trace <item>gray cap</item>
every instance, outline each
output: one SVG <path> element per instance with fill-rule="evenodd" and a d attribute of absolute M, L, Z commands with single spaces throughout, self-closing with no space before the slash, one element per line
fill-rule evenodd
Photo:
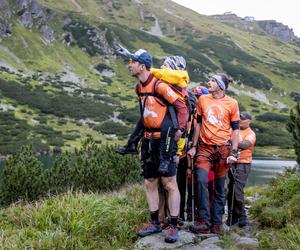
<path fill-rule="evenodd" d="M 247 119 L 252 120 L 252 117 L 250 113 L 245 111 L 244 111 L 240 113 L 240 118 L 243 120 L 249 120 Z"/>

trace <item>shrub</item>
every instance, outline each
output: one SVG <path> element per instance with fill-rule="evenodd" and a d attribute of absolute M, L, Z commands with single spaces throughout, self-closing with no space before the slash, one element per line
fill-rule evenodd
<path fill-rule="evenodd" d="M 97 71 L 101 73 L 102 71 L 107 70 L 112 70 L 112 68 L 111 68 L 105 64 L 101 63 L 100 63 L 96 65 L 95 68 Z"/>
<path fill-rule="evenodd" d="M 290 97 L 293 98 L 294 101 L 296 102 L 300 102 L 300 93 L 298 92 L 294 92 L 294 91 L 290 93 Z"/>
<path fill-rule="evenodd" d="M 120 113 L 119 118 L 129 123 L 130 124 L 134 124 L 139 120 L 140 116 L 140 111 L 139 106 L 135 106 L 134 108 L 123 108 Z"/>
<path fill-rule="evenodd" d="M 15 155 L 9 158 L 4 167 L 0 189 L 0 204 L 5 205 L 21 200 L 35 200 L 47 192 L 56 193 L 66 192 L 68 189 L 88 191 L 101 191 L 114 190 L 127 183 L 135 183 L 141 180 L 140 171 L 140 165 L 137 157 L 131 156 L 121 156 L 115 153 L 116 146 L 106 146 L 98 147 L 90 136 L 83 144 L 81 148 L 75 150 L 74 154 L 63 153 L 60 157 L 56 159 L 54 166 L 49 169 L 44 169 L 42 164 L 38 159 L 34 157 L 31 147 L 24 147 Z"/>
<path fill-rule="evenodd" d="M 96 145 L 92 138 L 88 138 L 83 144 L 82 148 L 78 150 L 75 150 L 74 161 L 74 172 L 73 187 L 84 191 L 111 190 L 119 187 L 125 183 L 131 183 L 140 180 L 140 169 L 138 159 L 132 156 L 127 156 L 123 157 L 116 154 L 114 146 L 108 146 L 100 148 Z"/>
<path fill-rule="evenodd" d="M 269 187 L 263 190 L 259 199 L 254 203 L 250 209 L 251 214 L 258 219 L 262 226 L 277 228 L 283 228 L 289 223 L 295 223 L 300 220 L 299 207 L 300 209 L 300 171 L 295 169 L 291 170 L 288 170 L 283 174 L 277 178 L 272 180 Z"/>
<path fill-rule="evenodd" d="M 50 193 L 62 193 L 67 191 L 72 188 L 74 172 L 74 169 L 72 165 L 71 155 L 67 153 L 64 153 L 55 160 L 54 166 L 46 171 L 47 181 L 47 186 Z"/>
<path fill-rule="evenodd" d="M 132 130 L 130 127 L 122 125 L 121 123 L 111 121 L 107 121 L 107 122 L 102 123 L 104 124 L 94 126 L 95 131 L 99 131 L 104 134 L 114 134 L 121 137 L 125 138 L 130 134 Z"/>
<path fill-rule="evenodd" d="M 59 93 L 58 91 L 55 95 L 48 93 L 42 89 L 38 89 L 32 90 L 32 87 L 28 85 L 24 86 L 13 81 L 8 82 L 0 79 L 0 89 L 4 95 L 15 100 L 19 103 L 24 105 L 28 105 L 33 108 L 39 109 L 43 114 L 52 114 L 58 117 L 63 117 L 68 116 L 77 119 L 94 118 L 98 118 L 103 120 L 108 119 L 110 114 L 114 111 L 115 107 L 104 103 L 87 98 L 71 96 L 63 92 Z M 105 101 L 107 101 L 109 97 L 105 96 Z M 115 103 L 111 97 L 113 103 Z"/>
<path fill-rule="evenodd" d="M 291 108 L 289 120 L 287 124 L 287 129 L 291 134 L 292 136 L 294 149 L 297 157 L 297 161 L 299 165 L 300 163 L 300 103 L 296 103 L 298 104 L 292 109 Z"/>
<path fill-rule="evenodd" d="M 288 116 L 286 115 L 279 114 L 275 113 L 267 112 L 266 113 L 259 115 L 256 116 L 256 120 L 261 121 L 273 121 L 282 122 L 286 123 L 288 120 Z"/>
<path fill-rule="evenodd" d="M 227 61 L 223 60 L 221 61 L 223 69 L 236 80 L 240 81 L 241 82 L 246 85 L 259 89 L 264 89 L 269 90 L 273 85 L 270 79 L 259 73 L 254 71 L 249 70 L 240 65 L 235 65 Z"/>
<path fill-rule="evenodd" d="M 44 183 L 45 185 L 42 163 L 33 155 L 31 147 L 22 147 L 20 151 L 15 155 L 9 158 L 5 164 L 3 172 L 1 184 L 0 189 L 0 201 L 2 205 L 7 205 L 13 202 L 20 200 L 33 200 L 43 194 L 45 190 Z"/>
<path fill-rule="evenodd" d="M 278 146 L 282 148 L 292 148 L 292 140 L 291 136 L 282 124 L 282 123 L 275 121 L 272 121 L 268 122 L 254 122 L 251 126 L 254 130 L 256 133 L 257 142 L 256 143 L 257 146 Z"/>

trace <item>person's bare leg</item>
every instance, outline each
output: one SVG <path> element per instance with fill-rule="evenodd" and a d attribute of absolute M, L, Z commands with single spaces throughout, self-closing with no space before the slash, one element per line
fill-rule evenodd
<path fill-rule="evenodd" d="M 145 179 L 144 184 L 145 184 L 147 201 L 149 206 L 150 212 L 157 211 L 158 211 L 159 207 L 159 202 L 158 183 L 158 178 L 151 178 L 149 179 Z"/>
<path fill-rule="evenodd" d="M 180 195 L 176 179 L 176 176 L 172 176 L 174 177 L 162 177 L 162 181 L 165 188 L 168 192 L 168 202 L 170 214 L 172 217 L 176 217 L 179 215 L 180 203 Z"/>

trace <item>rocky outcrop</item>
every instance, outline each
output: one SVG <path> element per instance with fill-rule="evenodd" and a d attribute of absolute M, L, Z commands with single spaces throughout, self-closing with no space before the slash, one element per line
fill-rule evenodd
<path fill-rule="evenodd" d="M 16 8 L 17 14 L 19 17 L 18 19 L 21 24 L 26 27 L 32 27 L 35 23 L 39 28 L 40 26 L 40 31 L 44 40 L 50 42 L 54 40 L 54 33 L 53 29 L 49 26 L 48 22 L 52 14 L 52 13 L 46 10 L 35 0 L 17 0 L 16 3 Z"/>
<path fill-rule="evenodd" d="M 0 37 L 6 37 L 11 34 L 11 28 L 12 26 L 11 21 L 11 17 L 12 13 L 8 2 L 6 1 L 8 0 L 0 0 Z"/>
<path fill-rule="evenodd" d="M 55 39 L 54 34 L 54 32 L 51 27 L 46 24 L 44 25 L 42 25 L 40 29 L 40 31 L 44 39 L 49 42 L 53 41 Z"/>
<path fill-rule="evenodd" d="M 106 39 L 106 34 L 108 30 L 106 28 L 102 30 L 98 29 L 94 28 L 96 29 L 86 31 L 88 36 L 89 36 L 89 40 L 92 41 L 94 48 L 95 46 L 98 50 L 102 51 L 102 53 L 106 55 L 111 54 L 112 54 L 112 50 Z"/>
<path fill-rule="evenodd" d="M 49 22 L 53 14 L 53 12 L 46 9 L 37 2 L 37 0 L 17 0 L 14 6 L 10 6 L 9 2 L 6 0 L 0 0 L 0 37 L 5 37 L 9 36 L 12 32 L 12 16 L 14 12 L 17 16 L 19 22 L 24 26 L 30 28 L 34 25 L 38 26 L 40 30 L 42 36 L 45 41 L 50 42 L 55 39 L 53 29 L 50 27 Z M 13 7 L 15 10 L 15 12 L 12 11 Z"/>
<path fill-rule="evenodd" d="M 266 32 L 271 35 L 272 35 L 285 42 L 295 42 L 300 44 L 300 38 L 299 38 L 294 34 L 293 29 L 289 28 L 288 26 L 281 23 L 277 22 L 274 20 L 267 20 L 263 21 L 258 21 L 259 26 Z"/>

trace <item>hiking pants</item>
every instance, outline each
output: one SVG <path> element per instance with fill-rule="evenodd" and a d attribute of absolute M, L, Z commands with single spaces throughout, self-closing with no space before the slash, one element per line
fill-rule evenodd
<path fill-rule="evenodd" d="M 232 175 L 230 171 L 228 175 L 229 179 L 228 192 L 227 200 L 228 212 L 231 208 L 232 200 L 233 187 L 234 186 L 234 201 L 233 205 L 232 218 L 232 224 L 234 224 L 238 222 L 238 220 L 244 220 L 247 218 L 245 210 L 244 195 L 244 188 L 247 182 L 247 179 L 250 172 L 251 164 L 244 163 L 240 163 L 238 164 L 234 164 L 234 166 L 232 166 L 232 171 L 234 172 L 235 180 Z M 233 185 L 234 181 L 235 181 L 235 186 Z"/>
<path fill-rule="evenodd" d="M 214 199 L 212 203 L 212 207 L 210 210 L 210 205 L 209 194 L 207 186 L 208 177 L 208 173 L 205 169 L 199 168 L 196 171 L 197 180 L 196 189 L 197 198 L 196 201 L 198 209 L 198 213 L 197 218 L 198 221 L 210 221 L 214 224 L 222 224 L 222 216 L 224 212 L 225 200 L 224 186 L 225 184 L 225 177 L 215 178 L 214 183 L 215 187 L 214 192 Z"/>
<path fill-rule="evenodd" d="M 224 214 L 225 198 L 224 186 L 225 184 L 226 175 L 229 169 L 229 167 L 226 160 L 229 155 L 230 151 L 230 145 L 220 145 L 222 146 L 208 145 L 203 143 L 199 143 L 197 150 L 196 159 L 195 163 L 197 179 L 197 186 L 196 191 L 197 197 L 196 202 L 198 209 L 198 216 L 197 220 L 202 221 L 210 221 L 214 224 L 222 224 L 222 215 Z M 212 205 L 210 214 L 210 209 L 209 194 L 207 186 L 208 178 L 208 174 L 211 169 L 215 172 L 214 183 L 214 192 Z"/>

